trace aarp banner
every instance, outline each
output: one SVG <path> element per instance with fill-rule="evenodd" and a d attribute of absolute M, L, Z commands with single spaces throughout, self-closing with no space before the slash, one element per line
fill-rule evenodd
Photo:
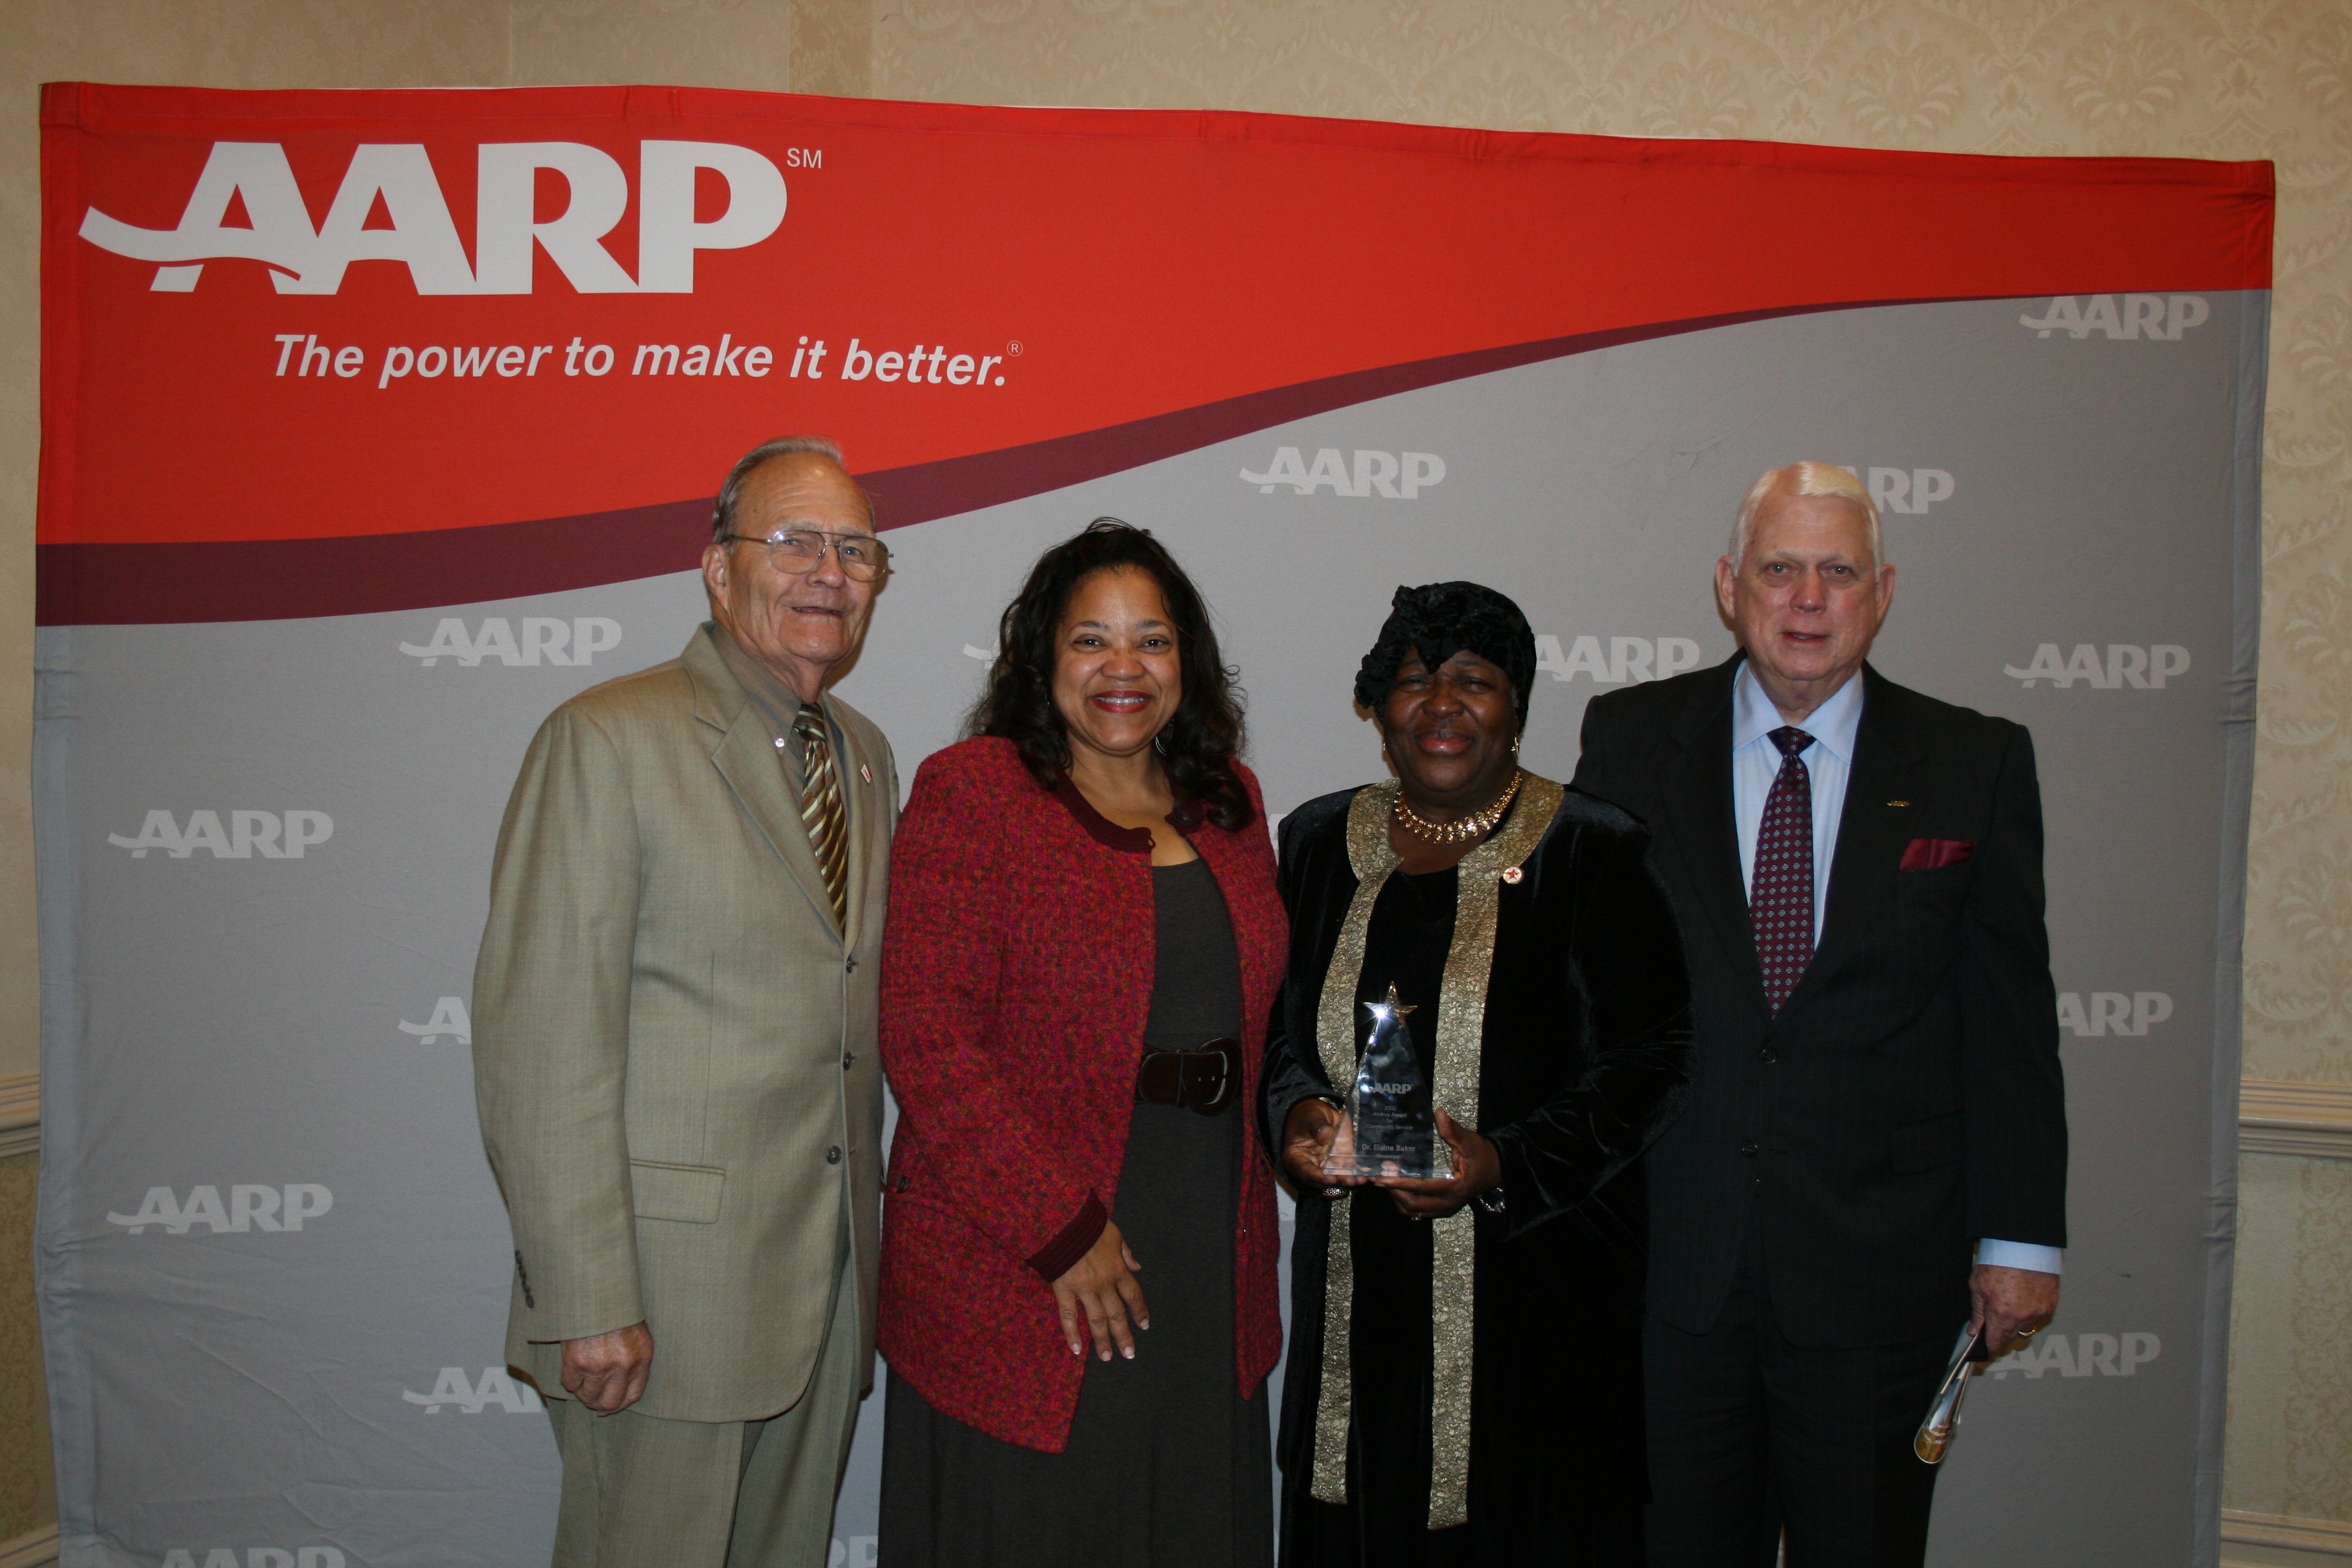
<path fill-rule="evenodd" d="M 1253 758 L 1275 811 L 1381 772 L 1350 678 L 1398 584 L 1467 576 L 1515 595 L 1539 633 L 1528 761 L 1565 779 L 1588 698 L 1726 658 L 1709 579 L 1739 494 L 1762 468 L 1806 457 L 1851 466 L 1878 497 L 1902 584 L 1877 661 L 1895 679 L 2031 726 L 2045 779 L 2052 921 L 2075 1151 L 2067 1297 L 2054 1331 L 1979 1386 L 1941 1489 L 1936 1560 L 2087 1566 L 2213 1560 L 2227 1323 L 2242 886 L 2273 181 L 2267 164 L 1945 157 L 1741 142 L 1622 141 L 1217 113 L 989 110 L 667 89 L 247 93 L 58 84 L 45 93 L 37 759 L 47 1118 L 38 1262 L 68 1565 L 523 1565 L 548 1552 L 557 1474 L 541 1398 L 499 1356 L 511 1244 L 473 1120 L 468 984 L 500 805 L 537 721 L 583 687 L 675 657 L 704 614 L 696 566 L 718 481 L 740 452 L 776 434 L 831 434 L 875 497 L 898 563 L 845 693 L 890 734 L 902 773 L 959 733 L 1009 597 L 1039 549 L 1106 513 L 1153 529 L 1202 583 L 1249 693 Z M 877 1408 L 869 1404 L 835 1531 L 835 1564 L 873 1561 Z"/>

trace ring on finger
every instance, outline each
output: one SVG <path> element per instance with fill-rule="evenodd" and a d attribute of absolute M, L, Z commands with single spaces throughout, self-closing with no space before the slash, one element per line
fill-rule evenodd
<path fill-rule="evenodd" d="M 2020 1338 L 2030 1337 L 2038 1331 L 2039 1324 L 2028 1327 L 2019 1327 L 2012 1331 Z"/>

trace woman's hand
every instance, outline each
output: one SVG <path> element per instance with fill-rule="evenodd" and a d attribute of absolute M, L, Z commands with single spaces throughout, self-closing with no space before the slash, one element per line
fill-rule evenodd
<path fill-rule="evenodd" d="M 1073 1356 L 1085 1353 L 1077 1324 L 1082 1313 L 1099 1358 L 1108 1362 L 1115 1342 L 1122 1357 L 1132 1359 L 1135 1352 L 1129 1320 L 1149 1330 L 1149 1308 L 1135 1273 L 1142 1267 L 1126 1246 L 1116 1224 L 1108 1221 L 1090 1250 L 1052 1284 L 1064 1339 Z"/>
<path fill-rule="evenodd" d="M 1451 1152 L 1454 1173 L 1444 1180 L 1384 1177 L 1375 1179 L 1374 1185 L 1389 1190 L 1398 1211 L 1412 1219 L 1437 1219 L 1452 1215 L 1478 1194 L 1500 1184 L 1503 1176 L 1498 1152 L 1490 1141 L 1474 1130 L 1464 1128 L 1442 1109 L 1435 1110 L 1436 1130 Z"/>
<path fill-rule="evenodd" d="M 1345 1120 L 1345 1113 L 1328 1100 L 1307 1099 L 1293 1106 L 1286 1119 L 1281 1166 L 1299 1194 L 1322 1193 L 1326 1197 L 1336 1195 L 1335 1188 L 1363 1184 L 1360 1177 L 1327 1175 L 1324 1167 L 1334 1142 Z"/>

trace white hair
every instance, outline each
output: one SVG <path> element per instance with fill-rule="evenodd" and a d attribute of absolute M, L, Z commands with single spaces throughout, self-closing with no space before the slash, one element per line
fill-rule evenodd
<path fill-rule="evenodd" d="M 713 541 L 719 541 L 733 531 L 734 515 L 743 486 L 753 470 L 771 459 L 790 455 L 807 454 L 825 458 L 846 473 L 845 460 L 839 444 L 826 437 L 811 435 L 780 437 L 760 444 L 738 460 L 722 484 L 714 507 Z M 857 485 L 861 497 L 866 500 L 870 524 L 874 520 L 871 498 Z"/>
<path fill-rule="evenodd" d="M 1837 497 L 1854 504 L 1865 517 L 1867 544 L 1874 570 L 1886 564 L 1879 508 L 1865 486 L 1853 471 L 1835 465 L 1814 461 L 1800 461 L 1767 471 L 1751 485 L 1738 508 L 1730 536 L 1728 554 L 1736 569 L 1745 562 L 1756 519 L 1764 502 L 1777 493 L 1801 497 Z"/>

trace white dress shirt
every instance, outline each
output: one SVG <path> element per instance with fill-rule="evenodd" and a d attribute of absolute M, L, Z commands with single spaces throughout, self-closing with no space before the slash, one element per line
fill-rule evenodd
<path fill-rule="evenodd" d="M 1814 740 L 1798 757 L 1806 765 L 1811 780 L 1813 861 L 1813 932 L 1817 948 L 1822 932 L 1832 867 L 1863 706 L 1864 681 L 1852 677 L 1798 726 Z M 1758 837 L 1769 795 L 1785 759 L 1769 734 L 1787 723 L 1744 660 L 1734 681 L 1732 748 L 1734 805 L 1743 888 L 1751 888 Z M 1978 1245 L 1977 1262 L 2059 1274 L 2063 1256 L 2060 1248 L 1982 1237 Z"/>

